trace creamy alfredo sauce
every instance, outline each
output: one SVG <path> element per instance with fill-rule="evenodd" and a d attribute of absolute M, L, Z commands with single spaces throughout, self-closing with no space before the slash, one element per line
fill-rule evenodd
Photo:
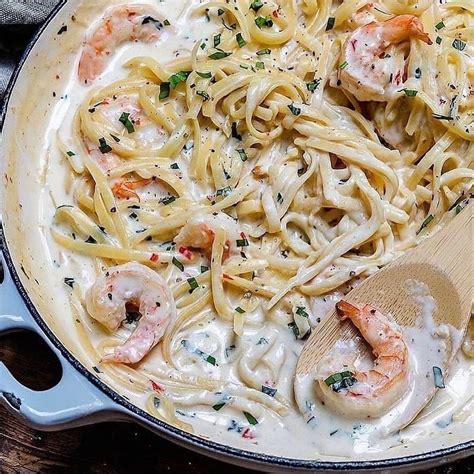
<path fill-rule="evenodd" d="M 421 294 L 422 322 L 420 329 L 403 328 L 409 345 L 414 370 L 408 395 L 386 415 L 376 420 L 347 420 L 324 408 L 315 397 L 311 378 L 297 382 L 296 399 L 293 394 L 294 371 L 297 359 L 303 345 L 285 326 L 265 320 L 259 309 L 249 316 L 243 337 L 231 341 L 222 335 L 229 334 L 228 325 L 210 312 L 195 329 L 182 332 L 181 344 L 175 361 L 181 372 L 197 376 L 201 375 L 226 381 L 222 388 L 199 396 L 195 392 L 182 392 L 174 398 L 179 398 L 178 418 L 191 425 L 196 434 L 223 443 L 253 451 L 304 459 L 325 458 L 366 458 L 402 454 L 404 446 L 449 431 L 453 423 L 463 423 L 472 428 L 474 407 L 474 369 L 460 351 L 455 355 L 445 389 L 437 392 L 434 400 L 409 427 L 398 433 L 386 435 L 394 418 L 406 415 L 417 401 L 417 394 L 432 391 L 433 383 L 432 365 L 442 365 L 443 347 L 442 329 L 433 327 L 429 296 Z M 69 167 L 57 149 L 55 139 L 57 129 L 64 143 L 70 142 L 72 117 L 89 90 L 77 81 L 77 62 L 70 72 L 70 80 L 52 114 L 47 135 L 51 144 L 45 167 L 45 184 L 41 199 L 40 222 L 44 229 L 44 236 L 59 282 L 73 275 L 78 287 L 85 291 L 95 280 L 96 271 L 90 259 L 57 247 L 48 233 L 57 205 L 72 204 L 72 197 L 68 192 Z M 126 71 L 120 66 L 129 58 L 145 55 L 158 57 L 162 63 L 172 59 L 182 52 L 188 53 L 199 38 L 211 38 L 216 26 L 204 19 L 190 18 L 188 9 L 199 2 L 169 0 L 158 3 L 141 1 L 154 6 L 174 27 L 155 44 L 123 44 L 111 58 L 105 72 L 96 82 L 95 86 L 103 86 L 126 75 Z M 263 407 L 251 417 L 246 416 L 247 399 L 239 396 L 241 380 L 246 379 L 269 380 L 268 390 L 276 389 L 290 404 L 287 413 L 281 416 Z M 326 313 L 340 297 L 342 293 L 335 293 L 322 298 L 311 298 L 310 322 L 316 327 Z M 97 365 L 85 348 L 77 344 L 74 318 L 67 317 L 62 322 L 70 336 L 69 344 L 81 360 L 90 368 Z M 148 393 L 140 393 L 117 384 L 113 377 L 98 373 L 100 377 L 139 406 L 144 406 Z M 152 378 L 157 366 L 166 371 L 158 346 L 142 364 L 142 371 Z M 199 262 L 186 268 L 188 277 L 199 273 Z M 90 321 L 96 328 L 97 344 L 106 333 L 97 323 Z M 63 285 L 58 298 L 68 299 L 68 288 Z M 203 404 L 200 396 L 211 397 L 213 405 Z M 190 186 L 195 186 L 188 178 L 183 176 Z M 123 338 L 128 334 L 129 328 L 123 330 Z M 186 160 L 185 151 L 181 159 Z"/>

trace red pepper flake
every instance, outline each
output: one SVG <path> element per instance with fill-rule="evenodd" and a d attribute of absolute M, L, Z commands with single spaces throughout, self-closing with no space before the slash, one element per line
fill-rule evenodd
<path fill-rule="evenodd" d="M 150 380 L 151 385 L 153 390 L 159 393 L 162 393 L 164 389 L 163 388 L 162 386 L 152 380 Z"/>
<path fill-rule="evenodd" d="M 355 51 L 355 46 L 358 40 L 356 39 L 351 40 L 350 42 L 352 46 L 354 51 Z"/>
<path fill-rule="evenodd" d="M 253 431 L 249 428 L 247 428 L 243 431 L 242 436 L 243 438 L 248 439 L 254 439 L 254 436 L 255 438 Z"/>
<path fill-rule="evenodd" d="M 275 10 L 272 12 L 273 17 L 277 18 L 279 17 L 278 12 L 279 11 Z"/>
<path fill-rule="evenodd" d="M 191 250 L 188 247 L 184 246 L 182 247 L 180 247 L 178 251 L 183 255 L 189 260 L 192 260 L 193 256 L 193 254 Z"/>
<path fill-rule="evenodd" d="M 151 261 L 155 263 L 159 260 L 159 255 L 155 253 L 153 253 L 150 258 L 150 262 Z"/>
<path fill-rule="evenodd" d="M 223 273 L 223 278 L 229 280 L 233 280 L 232 276 L 229 275 L 225 273 Z"/>

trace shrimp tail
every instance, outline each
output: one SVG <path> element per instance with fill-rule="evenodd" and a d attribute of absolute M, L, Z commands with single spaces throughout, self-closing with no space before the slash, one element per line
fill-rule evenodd
<path fill-rule="evenodd" d="M 390 24 L 395 28 L 384 28 L 384 37 L 391 43 L 396 43 L 400 42 L 400 39 L 405 37 L 412 36 L 431 46 L 432 42 L 427 32 L 424 31 L 422 22 L 416 16 L 408 14 L 396 16 L 386 21 L 385 24 Z M 405 31 L 406 33 L 401 36 L 400 31 Z"/>
<path fill-rule="evenodd" d="M 360 314 L 360 309 L 356 306 L 346 301 L 342 300 L 340 300 L 336 305 L 336 309 L 342 321 L 343 320 L 348 319 L 346 318 L 352 319 L 356 317 Z"/>

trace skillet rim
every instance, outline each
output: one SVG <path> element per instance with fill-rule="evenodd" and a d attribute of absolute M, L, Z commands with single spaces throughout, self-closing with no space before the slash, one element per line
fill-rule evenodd
<path fill-rule="evenodd" d="M 86 369 L 84 365 L 75 358 L 55 335 L 45 322 L 30 299 L 20 279 L 8 247 L 2 224 L 0 220 L 0 247 L 6 264 L 15 285 L 33 319 L 52 344 L 60 351 L 62 355 L 78 372 L 115 403 L 129 411 L 135 420 L 143 420 L 169 440 L 194 449 L 205 455 L 218 454 L 224 455 L 226 459 L 237 464 L 256 467 L 262 467 L 318 471 L 365 471 L 369 469 L 376 470 L 391 468 L 414 467 L 427 467 L 442 459 L 444 464 L 450 459 L 465 457 L 474 452 L 474 440 L 458 444 L 445 448 L 418 454 L 381 460 L 341 461 L 334 462 L 289 458 L 248 451 L 204 439 L 175 427 L 153 417 L 143 410 L 132 404 Z M 43 33 L 52 21 L 69 1 L 61 0 L 51 12 L 43 24 L 39 27 L 25 49 L 10 79 L 0 105 L 0 132 L 2 131 L 7 115 L 8 106 L 14 87 L 21 76 L 21 71 L 33 48 L 41 39 Z"/>

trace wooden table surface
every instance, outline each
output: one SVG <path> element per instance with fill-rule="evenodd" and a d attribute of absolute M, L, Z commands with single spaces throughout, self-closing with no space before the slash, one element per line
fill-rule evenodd
<path fill-rule="evenodd" d="M 106 423 L 56 432 L 43 433 L 25 426 L 0 406 L 0 474 L 8 474 L 45 472 L 92 473 L 128 473 L 153 472 L 208 473 L 222 469 L 228 474 L 253 472 L 219 462 L 177 446 L 136 425 L 128 423 Z M 15 376 L 29 387 L 43 390 L 52 386 L 59 377 L 60 370 L 56 360 L 37 336 L 29 333 L 18 333 L 0 336 L 0 360 L 6 363 Z M 432 470 L 432 474 L 474 474 L 474 456 L 446 467 Z"/>

